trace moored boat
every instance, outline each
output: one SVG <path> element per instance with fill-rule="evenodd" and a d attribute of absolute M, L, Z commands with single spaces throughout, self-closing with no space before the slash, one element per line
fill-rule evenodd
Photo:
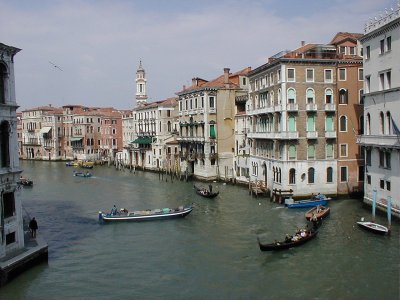
<path fill-rule="evenodd" d="M 315 214 L 316 219 L 319 220 L 326 217 L 330 214 L 330 208 L 322 205 L 318 205 L 308 210 L 305 214 L 305 216 L 307 220 L 311 220 Z"/>
<path fill-rule="evenodd" d="M 384 235 L 389 233 L 389 229 L 385 226 L 375 223 L 367 221 L 362 221 L 364 220 L 357 222 L 358 225 L 363 228 L 367 230 L 375 233 Z"/>
<path fill-rule="evenodd" d="M 190 205 L 186 206 L 181 206 L 177 208 L 173 209 L 167 208 L 150 210 L 138 211 L 129 212 L 129 211 L 125 209 L 121 209 L 120 212 L 105 213 L 99 212 L 99 220 L 108 222 L 111 221 L 139 221 L 160 220 L 176 218 L 181 218 L 186 216 L 193 210 L 193 206 Z"/>
<path fill-rule="evenodd" d="M 198 186 L 194 185 L 194 188 L 197 194 L 203 197 L 208 198 L 212 198 L 216 197 L 219 193 L 219 191 L 217 192 L 211 192 L 213 191 L 205 188 L 196 187 Z"/>
<path fill-rule="evenodd" d="M 322 194 L 314 195 L 311 199 L 295 201 L 294 200 L 293 198 L 289 198 L 285 200 L 285 205 L 289 208 L 298 208 L 311 207 L 320 205 L 325 206 L 331 198 L 329 198 Z"/>
<path fill-rule="evenodd" d="M 29 179 L 25 178 L 21 176 L 19 181 L 16 183 L 23 186 L 33 186 L 33 181 Z"/>
<path fill-rule="evenodd" d="M 318 233 L 318 230 L 301 230 L 297 232 L 296 233 L 294 237 L 287 236 L 285 240 L 283 241 L 276 241 L 272 243 L 267 244 L 261 243 L 261 242 L 258 236 L 257 239 L 258 243 L 261 251 L 266 251 L 283 250 L 299 246 L 309 241 L 315 237 Z"/>

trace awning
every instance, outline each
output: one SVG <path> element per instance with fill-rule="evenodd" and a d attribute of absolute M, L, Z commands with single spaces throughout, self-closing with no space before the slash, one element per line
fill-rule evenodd
<path fill-rule="evenodd" d="M 150 137 L 140 137 L 135 140 L 130 143 L 141 144 L 151 144 L 152 142 L 152 138 Z"/>
<path fill-rule="evenodd" d="M 48 132 L 53 128 L 51 127 L 44 127 L 40 130 L 40 134 L 50 133 Z"/>
<path fill-rule="evenodd" d="M 70 141 L 73 142 L 79 141 L 83 139 L 83 137 L 72 137 L 71 136 Z"/>

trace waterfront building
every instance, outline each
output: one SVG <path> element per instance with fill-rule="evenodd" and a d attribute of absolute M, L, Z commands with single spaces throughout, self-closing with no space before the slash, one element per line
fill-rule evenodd
<path fill-rule="evenodd" d="M 17 118 L 17 132 L 18 150 L 18 156 L 21 157 L 22 157 L 22 148 L 23 150 L 22 143 L 23 142 L 22 135 L 22 114 L 21 112 L 17 112 L 16 114 Z"/>
<path fill-rule="evenodd" d="M 360 39 L 363 48 L 364 68 L 364 92 L 363 96 L 364 106 L 364 114 L 363 118 L 364 128 L 363 133 L 359 138 L 359 142 L 365 149 L 366 168 L 364 202 L 371 203 L 375 189 L 376 193 L 377 207 L 386 210 L 388 197 L 391 197 L 392 201 L 393 214 L 400 216 L 400 97 L 400 70 L 399 66 L 400 48 L 400 5 L 398 4 L 396 9 L 388 10 L 383 14 L 373 19 L 365 25 L 364 36 Z"/>
<path fill-rule="evenodd" d="M 101 158 L 110 161 L 114 161 L 118 152 L 120 152 L 123 150 L 122 137 L 122 118 L 123 112 L 111 108 L 107 109 L 103 108 L 99 110 L 101 117 L 100 125 L 101 123 L 101 145 L 100 143 Z"/>
<path fill-rule="evenodd" d="M 0 43 L 0 143 L 0 186 L 1 190 L 0 215 L 0 261 L 7 256 L 24 249 L 24 240 L 22 204 L 16 194 L 17 184 L 21 171 L 19 165 L 19 161 L 17 147 L 17 122 L 16 111 L 17 107 L 15 91 L 14 57 L 20 50 L 20 49 Z"/>
<path fill-rule="evenodd" d="M 80 105 L 62 105 L 63 113 L 63 121 L 62 138 L 63 152 L 62 159 L 68 160 L 72 160 L 77 158 L 77 153 L 74 151 L 78 150 L 80 145 L 79 138 L 74 136 L 74 115 L 80 113 L 84 111 L 84 107 Z"/>
<path fill-rule="evenodd" d="M 333 40 L 331 44 L 307 44 L 303 41 L 300 48 L 293 51 L 285 50 L 269 58 L 268 62 L 249 73 L 250 86 L 249 97 L 246 108 L 250 119 L 247 137 L 250 146 L 249 173 L 249 180 L 261 182 L 262 186 L 272 191 L 283 190 L 300 197 L 307 196 L 317 192 L 328 194 L 346 194 L 359 190 L 359 166 L 361 162 L 359 148 L 355 143 L 361 110 L 353 111 L 353 106 L 359 105 L 359 92 L 362 87 L 362 83 L 357 76 L 362 66 L 362 59 L 358 54 L 356 34 L 340 33 Z M 342 52 L 348 50 L 349 54 Z"/>
<path fill-rule="evenodd" d="M 180 167 L 182 172 L 189 176 L 193 175 L 198 178 L 206 180 L 212 180 L 221 178 L 226 179 L 232 179 L 235 177 L 233 169 L 233 162 L 235 150 L 235 116 L 236 112 L 235 102 L 236 96 L 247 95 L 247 75 L 251 69 L 247 68 L 232 74 L 229 68 L 224 68 L 224 74 L 210 81 L 199 78 L 193 78 L 191 87 L 184 87 L 183 90 L 177 93 L 179 100 L 179 136 L 178 140 L 180 149 L 181 160 Z"/>

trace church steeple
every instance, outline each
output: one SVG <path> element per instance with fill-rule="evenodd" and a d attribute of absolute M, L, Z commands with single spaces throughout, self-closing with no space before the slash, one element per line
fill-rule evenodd
<path fill-rule="evenodd" d="M 140 60 L 139 66 L 136 72 L 136 101 L 138 106 L 140 106 L 147 103 L 146 85 L 147 79 L 146 81 L 145 75 L 145 71 L 142 66 L 142 61 Z"/>

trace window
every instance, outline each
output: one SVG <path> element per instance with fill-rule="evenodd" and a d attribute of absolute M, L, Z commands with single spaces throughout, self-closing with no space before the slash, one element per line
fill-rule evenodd
<path fill-rule="evenodd" d="M 342 81 L 346 81 L 346 69 L 344 68 L 340 68 L 339 71 L 339 80 Z"/>
<path fill-rule="evenodd" d="M 363 73 L 363 68 L 359 68 L 358 71 L 358 79 L 359 81 L 363 81 L 364 78 Z"/>
<path fill-rule="evenodd" d="M 328 143 L 327 145 L 326 143 L 326 158 L 328 159 L 332 159 L 334 156 L 334 145 L 332 143 Z"/>
<path fill-rule="evenodd" d="M 210 124 L 210 137 L 211 139 L 215 139 L 216 137 L 215 131 L 215 127 L 214 124 Z"/>
<path fill-rule="evenodd" d="M 386 38 L 386 45 L 387 43 L 386 47 L 387 46 L 386 48 L 388 52 L 391 51 L 391 36 L 390 36 Z"/>
<path fill-rule="evenodd" d="M 363 105 L 364 103 L 364 95 L 363 97 L 364 92 L 363 89 L 360 89 L 359 92 L 359 104 Z"/>
<path fill-rule="evenodd" d="M 380 73 L 379 76 L 379 88 L 380 90 L 384 90 L 385 88 L 385 80 L 384 73 Z"/>
<path fill-rule="evenodd" d="M 327 69 L 325 70 L 324 71 L 324 81 L 327 83 L 332 83 L 333 81 L 332 75 L 332 71 L 331 69 Z"/>
<path fill-rule="evenodd" d="M 11 217 L 15 215 L 15 201 L 14 194 L 13 192 L 3 193 L 4 217 L 5 218 Z"/>
<path fill-rule="evenodd" d="M 371 149 L 366 149 L 366 164 L 367 166 L 371 166 L 371 160 L 372 162 L 371 157 Z"/>
<path fill-rule="evenodd" d="M 347 132 L 347 117 L 345 116 L 341 116 L 340 119 L 340 131 L 343 132 Z"/>
<path fill-rule="evenodd" d="M 339 49 L 339 53 L 342 54 L 346 54 L 346 47 L 344 46 L 340 46 Z"/>
<path fill-rule="evenodd" d="M 295 80 L 295 69 L 288 69 L 287 72 L 287 81 L 292 82 L 296 81 Z"/>
<path fill-rule="evenodd" d="M 340 168 L 340 181 L 343 182 L 347 182 L 348 178 L 348 168 L 345 166 L 341 167 Z"/>
<path fill-rule="evenodd" d="M 380 150 L 379 151 L 379 167 L 383 168 L 385 165 L 385 158 L 384 151 Z"/>
<path fill-rule="evenodd" d="M 365 84 L 366 92 L 369 93 L 370 91 L 370 85 L 371 81 L 370 80 L 370 76 L 366 76 L 365 79 Z"/>
<path fill-rule="evenodd" d="M 295 160 L 297 156 L 296 150 L 296 146 L 294 145 L 290 145 L 289 148 L 289 160 Z"/>
<path fill-rule="evenodd" d="M 326 89 L 325 92 L 325 102 L 326 104 L 330 104 L 333 103 L 333 91 L 330 89 Z"/>
<path fill-rule="evenodd" d="M 311 144 L 309 146 L 308 144 L 307 155 L 308 159 L 315 159 L 315 145 Z"/>
<path fill-rule="evenodd" d="M 309 82 L 314 82 L 314 69 L 306 69 L 306 81 Z"/>
<path fill-rule="evenodd" d="M 340 89 L 339 94 L 339 104 L 348 104 L 348 91 L 345 89 Z"/>
<path fill-rule="evenodd" d="M 385 161 L 386 165 L 384 166 L 388 169 L 391 169 L 391 154 L 388 150 L 386 153 L 385 151 Z"/>
<path fill-rule="evenodd" d="M 357 48 L 353 47 L 349 47 L 349 54 L 351 55 L 355 55 L 356 53 L 355 49 Z"/>
<path fill-rule="evenodd" d="M 287 102 L 288 104 L 292 103 L 296 103 L 296 93 L 294 89 L 293 88 L 289 88 L 291 89 L 288 89 L 288 94 L 287 98 L 288 96 Z"/>
<path fill-rule="evenodd" d="M 390 181 L 386 181 L 386 189 L 389 191 L 391 191 L 391 182 Z"/>
<path fill-rule="evenodd" d="M 326 171 L 327 171 L 326 174 L 326 179 L 327 183 L 332 183 L 333 181 L 333 169 L 332 167 L 328 167 Z"/>
<path fill-rule="evenodd" d="M 295 132 L 296 130 L 296 121 L 295 116 L 291 115 L 288 118 L 288 131 L 291 132 Z"/>
<path fill-rule="evenodd" d="M 313 168 L 309 168 L 308 171 L 308 183 L 311 184 L 315 182 L 315 178 L 314 180 L 315 174 L 315 169 Z"/>
<path fill-rule="evenodd" d="M 385 181 L 381 179 L 380 182 L 380 188 L 383 189 L 385 188 Z"/>
<path fill-rule="evenodd" d="M 348 156 L 347 152 L 348 148 L 348 145 L 346 144 L 341 144 L 340 147 L 340 156 L 342 157 L 346 157 Z"/>
<path fill-rule="evenodd" d="M 14 243 L 16 241 L 15 232 L 10 232 L 12 233 L 8 233 L 6 236 L 6 245 L 8 245 Z"/>
<path fill-rule="evenodd" d="M 391 71 L 387 71 L 389 72 L 386 72 L 386 76 L 387 88 L 390 89 L 391 87 Z"/>
<path fill-rule="evenodd" d="M 307 132 L 311 132 L 315 131 L 315 116 L 313 115 L 309 115 L 308 117 L 307 115 L 307 119 L 306 130 Z"/>
<path fill-rule="evenodd" d="M 0 64 L 0 102 L 1 104 L 5 104 L 6 102 L 6 96 L 5 92 L 6 82 L 7 70 L 5 65 L 1 63 Z"/>
<path fill-rule="evenodd" d="M 370 46 L 367 46 L 366 49 L 365 54 L 365 58 L 366 60 L 370 59 Z"/>
<path fill-rule="evenodd" d="M 293 168 L 289 170 L 289 184 L 296 184 L 296 173 L 295 168 L 294 170 Z"/>
<path fill-rule="evenodd" d="M 209 104 L 210 108 L 215 108 L 215 97 L 214 96 L 210 96 L 209 99 Z"/>
<path fill-rule="evenodd" d="M 315 102 L 315 91 L 312 89 L 307 89 L 306 93 L 307 103 L 308 104 L 314 104 Z"/>
<path fill-rule="evenodd" d="M 334 130 L 334 120 L 333 116 L 327 116 L 325 122 L 325 131 L 328 132 L 333 132 Z"/>
<path fill-rule="evenodd" d="M 367 175 L 367 184 L 370 185 L 371 185 L 371 175 Z"/>
<path fill-rule="evenodd" d="M 0 167 L 4 168 L 5 167 L 9 167 L 10 163 L 9 142 L 10 137 L 9 136 L 9 123 L 6 121 L 2 121 L 0 127 L 0 155 L 1 159 L 0 163 L 1 163 Z"/>
<path fill-rule="evenodd" d="M 383 42 L 385 42 L 383 38 L 381 41 L 380 39 L 380 54 L 384 54 L 385 50 L 385 43 Z"/>

